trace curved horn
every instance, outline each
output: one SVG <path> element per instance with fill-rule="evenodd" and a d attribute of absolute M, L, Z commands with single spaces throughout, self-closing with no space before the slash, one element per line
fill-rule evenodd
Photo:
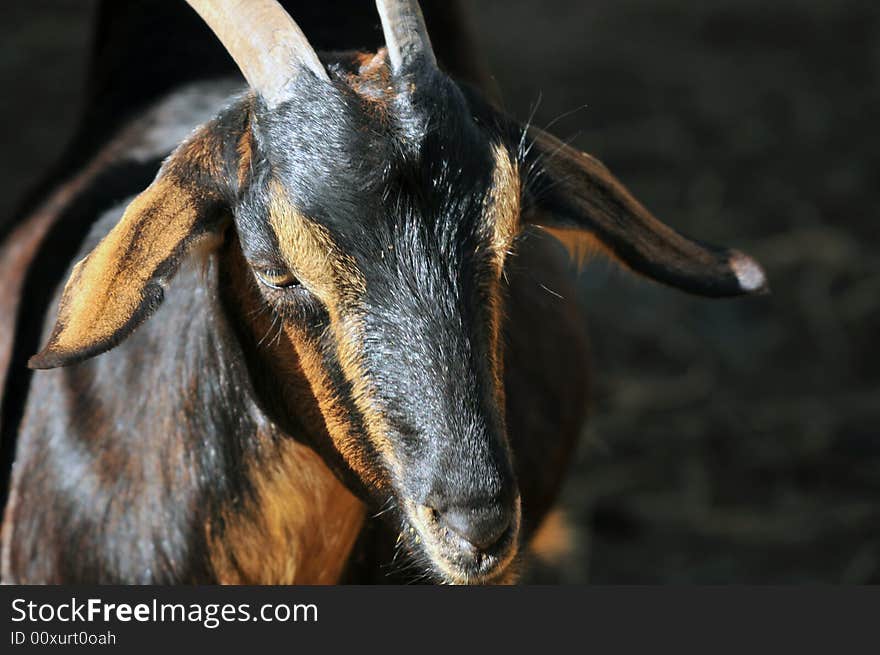
<path fill-rule="evenodd" d="M 387 48 L 393 71 L 398 72 L 412 65 L 421 58 L 431 66 L 436 66 L 436 60 L 419 4 L 417 0 L 377 0 L 377 6 L 380 16 Z"/>
<path fill-rule="evenodd" d="M 307 68 L 320 78 L 330 81 L 326 71 L 300 28 L 276 0 L 187 0 L 188 4 L 196 11 L 215 34 L 236 63 L 251 87 L 262 95 L 271 107 L 287 99 L 287 87 L 299 75 L 298 64 Z"/>

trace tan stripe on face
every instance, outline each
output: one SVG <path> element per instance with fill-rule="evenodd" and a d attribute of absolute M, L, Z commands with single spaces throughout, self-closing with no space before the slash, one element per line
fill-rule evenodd
<path fill-rule="evenodd" d="M 505 262 L 520 228 L 521 197 L 519 172 L 505 147 L 499 144 L 494 147 L 495 167 L 493 173 L 492 186 L 486 199 L 483 221 L 489 236 L 489 244 L 497 276 L 489 283 L 490 351 L 495 388 L 496 402 L 503 408 L 505 400 L 503 378 L 503 360 L 500 350 L 500 337 L 502 318 L 502 305 L 499 281 Z"/>
<path fill-rule="evenodd" d="M 505 147 L 499 144 L 494 147 L 494 168 L 491 188 L 486 200 L 484 212 L 484 224 L 488 231 L 495 263 L 500 274 L 505 259 L 519 231 L 521 203 L 519 171 Z"/>
<path fill-rule="evenodd" d="M 384 482 L 369 460 L 365 458 L 365 449 L 358 444 L 359 435 L 348 418 L 347 411 L 340 402 L 340 390 L 336 388 L 325 370 L 323 356 L 320 346 L 300 328 L 293 324 L 287 324 L 284 329 L 297 353 L 303 373 L 307 379 L 324 421 L 328 433 L 336 449 L 365 483 L 375 488 L 381 488 Z M 351 374 L 346 370 L 346 378 Z"/>
<path fill-rule="evenodd" d="M 306 217 L 287 200 L 286 195 L 280 184 L 273 182 L 270 186 L 269 220 L 283 257 L 293 273 L 327 305 L 336 307 L 348 300 L 355 300 L 361 297 L 365 290 L 365 281 L 352 257 L 342 252 L 336 245 L 326 229 Z"/>
<path fill-rule="evenodd" d="M 353 258 L 340 250 L 326 230 L 304 216 L 286 200 L 283 190 L 277 185 L 272 188 L 269 214 L 270 222 L 283 256 L 293 272 L 321 299 L 327 310 L 340 366 L 352 389 L 352 400 L 363 418 L 368 439 L 392 468 L 399 468 L 388 438 L 388 425 L 376 399 L 375 391 L 365 372 L 362 357 L 364 331 L 361 310 L 366 283 Z M 350 442 L 358 436 L 351 434 L 351 428 L 339 421 L 340 412 L 314 344 L 307 342 L 293 330 L 291 337 L 305 363 L 310 360 L 309 379 L 317 398 L 324 399 L 322 409 L 326 416 L 336 416 L 332 430 L 340 452 L 352 454 Z"/>

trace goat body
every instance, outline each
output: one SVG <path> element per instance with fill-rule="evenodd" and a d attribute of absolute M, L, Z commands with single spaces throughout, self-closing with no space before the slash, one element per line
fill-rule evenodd
<path fill-rule="evenodd" d="M 109 63 L 98 59 L 91 74 L 103 91 L 92 99 L 82 133 L 91 131 L 79 151 L 99 148 L 90 160 L 54 189 L 46 202 L 20 219 L 6 237 L 0 255 L 0 276 L 4 281 L 0 315 L 0 373 L 4 382 L 3 444 L 19 443 L 3 533 L 3 579 L 12 582 L 47 583 L 78 581 L 145 583 L 330 583 L 340 580 L 365 519 L 366 506 L 341 483 L 309 444 L 319 411 L 313 400 L 303 402 L 303 423 L 294 434 L 283 433 L 258 405 L 246 357 L 235 337 L 236 328 L 225 309 L 218 261 L 198 256 L 175 277 L 174 289 L 156 317 L 110 354 L 72 366 L 33 375 L 21 365 L 35 350 L 41 321 L 45 340 L 70 262 L 81 260 L 118 221 L 127 202 L 153 179 L 162 160 L 198 125 L 210 119 L 244 87 L 235 80 L 185 82 L 167 91 L 168 77 L 152 71 L 145 82 L 167 97 L 140 112 L 110 138 L 95 128 L 92 116 L 126 112 L 140 98 L 123 95 Z M 519 364 L 507 371 L 509 425 L 530 513 L 527 522 L 531 532 L 555 497 L 570 447 L 580 428 L 585 395 L 584 334 L 576 312 L 528 281 L 509 305 L 509 360 Z M 202 25 L 185 35 L 180 32 L 191 17 L 167 3 L 126 11 L 105 2 L 100 22 L 105 32 L 97 50 L 103 55 L 149 63 L 132 44 L 112 50 L 122 34 L 143 36 L 149 8 L 167 14 L 162 21 L 203 58 L 191 62 L 212 74 L 224 71 Z M 532 269 L 542 270 L 542 281 L 564 292 L 572 285 L 558 247 L 537 233 L 509 276 L 528 278 Z M 446 30 L 446 40 L 434 38 L 438 53 L 462 69 L 462 31 Z M 358 568 L 345 579 L 400 579 L 357 554 Z M 371 45 L 377 36 L 362 21 L 350 42 Z M 384 553 L 397 535 L 383 527 L 378 538 Z M 329 33 L 338 48 L 340 35 L 309 20 L 318 34 Z M 192 74 L 175 59 L 176 76 Z M 426 3 L 426 9 L 440 16 L 439 3 Z M 478 71 L 460 70 L 463 77 L 478 77 Z"/>

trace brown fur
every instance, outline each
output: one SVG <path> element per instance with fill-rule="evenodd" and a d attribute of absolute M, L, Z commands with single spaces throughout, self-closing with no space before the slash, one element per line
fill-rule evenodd
<path fill-rule="evenodd" d="M 251 112 L 249 110 L 248 115 L 248 122 L 242 131 L 237 145 L 238 165 L 237 175 L 239 187 L 245 184 L 250 175 L 253 158 L 253 136 L 250 123 Z"/>
<path fill-rule="evenodd" d="M 529 545 L 529 550 L 532 554 L 543 562 L 549 564 L 559 564 L 572 554 L 574 547 L 574 537 L 572 533 L 572 528 L 562 510 L 558 508 L 550 512 L 544 519 L 534 535 Z"/>
<path fill-rule="evenodd" d="M 520 178 L 518 169 L 504 146 L 497 145 L 494 150 L 495 166 L 491 194 L 487 199 L 484 220 L 491 235 L 491 245 L 495 263 L 500 276 L 507 255 L 520 229 Z"/>
<path fill-rule="evenodd" d="M 303 216 L 283 199 L 283 191 L 275 187 L 270 206 L 270 223 L 288 264 L 304 285 L 321 298 L 328 311 L 340 363 L 347 379 L 352 384 L 354 400 L 365 419 L 368 436 L 375 446 L 390 457 L 392 451 L 385 437 L 386 429 L 383 417 L 375 410 L 371 400 L 372 392 L 363 372 L 358 351 L 362 334 L 358 308 L 365 290 L 363 277 L 352 259 L 340 251 L 325 230 Z M 302 360 L 309 363 L 304 369 L 320 401 L 331 397 L 330 389 L 326 388 L 319 358 L 312 346 L 296 328 L 286 328 Z M 337 430 L 331 430 L 337 444 L 342 446 L 349 437 L 340 436 L 348 430 L 337 424 Z M 325 400 L 328 411 L 330 403 Z"/>
<path fill-rule="evenodd" d="M 338 582 L 364 519 L 365 507 L 332 474 L 321 459 L 311 448 L 288 439 L 279 444 L 265 461 L 251 466 L 251 475 L 256 491 L 256 499 L 239 508 L 230 508 L 224 516 L 222 526 L 207 525 L 211 563 L 221 584 L 330 584 Z"/>
<path fill-rule="evenodd" d="M 582 230 L 539 225 L 539 227 L 559 241 L 567 250 L 571 259 L 579 266 L 583 266 L 589 258 L 595 254 L 599 254 L 613 261 L 623 268 L 629 268 L 617 256 L 598 239 L 593 235 Z"/>
<path fill-rule="evenodd" d="M 349 76 L 348 80 L 353 90 L 368 102 L 375 112 L 374 118 L 378 121 L 384 120 L 388 111 L 388 90 L 391 84 L 387 58 L 387 51 L 384 47 L 375 53 L 362 53 L 357 56 L 358 69 L 357 74 Z"/>
<path fill-rule="evenodd" d="M 272 201 L 270 207 L 270 221 L 281 249 L 291 268 L 304 284 L 321 298 L 328 310 L 340 364 L 353 389 L 353 399 L 365 419 L 368 439 L 393 462 L 392 450 L 385 437 L 387 430 L 384 419 L 372 403 L 373 392 L 364 375 L 359 353 L 362 328 L 358 309 L 365 290 L 364 279 L 353 260 L 338 249 L 324 229 L 307 219 L 283 199 L 283 191 L 275 187 L 272 191 Z M 310 344 L 303 343 L 293 328 L 290 333 L 301 357 L 313 364 L 305 369 L 306 373 L 312 372 L 311 382 L 321 390 L 323 373 L 318 373 L 319 360 L 310 350 Z M 345 440 L 339 436 L 337 444 Z"/>
<path fill-rule="evenodd" d="M 177 247 L 190 234 L 199 215 L 197 206 L 191 195 L 167 180 L 161 178 L 131 203 L 121 221 L 88 257 L 76 265 L 66 286 L 59 314 L 59 329 L 53 335 L 48 347 L 62 355 L 86 348 L 90 342 L 110 340 L 130 320 L 142 303 L 142 291 L 160 264 L 169 258 Z"/>
<path fill-rule="evenodd" d="M 361 450 L 357 446 L 357 437 L 346 417 L 346 412 L 339 404 L 339 399 L 324 369 L 321 356 L 315 344 L 291 325 L 284 329 L 290 337 L 302 366 L 302 372 L 312 389 L 328 433 L 334 444 L 345 459 L 362 478 L 377 486 L 381 485 L 381 477 L 378 471 L 372 470 L 371 463 L 363 460 L 360 454 Z"/>
<path fill-rule="evenodd" d="M 269 220 L 287 264 L 305 285 L 329 306 L 338 307 L 343 303 L 358 299 L 363 293 L 364 281 L 352 258 L 341 252 L 325 229 L 305 217 L 287 201 L 284 190 L 277 184 L 272 184 L 269 213 Z"/>
<path fill-rule="evenodd" d="M 496 268 L 496 278 L 490 282 L 491 288 L 488 295 L 491 300 L 490 317 L 491 348 L 490 353 L 495 381 L 496 397 L 499 407 L 504 407 L 505 403 L 503 376 L 503 360 L 500 349 L 501 326 L 504 320 L 499 279 L 504 270 L 504 264 L 520 231 L 521 192 L 519 171 L 506 149 L 501 145 L 497 145 L 494 150 L 495 164 L 491 193 L 486 200 L 486 206 L 483 219 L 490 234 L 490 245 L 494 264 Z"/>

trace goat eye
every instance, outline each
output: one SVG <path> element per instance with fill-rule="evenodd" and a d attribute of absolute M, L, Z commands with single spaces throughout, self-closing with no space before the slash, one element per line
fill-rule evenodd
<path fill-rule="evenodd" d="M 300 284 L 298 280 L 293 274 L 288 271 L 280 269 L 264 269 L 255 271 L 257 277 L 261 283 L 269 287 L 277 289 L 284 289 L 294 287 Z"/>

